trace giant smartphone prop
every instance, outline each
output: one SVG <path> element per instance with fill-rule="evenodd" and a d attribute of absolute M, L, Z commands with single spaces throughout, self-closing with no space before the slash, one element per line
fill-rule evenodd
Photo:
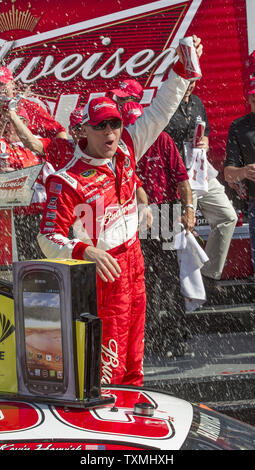
<path fill-rule="evenodd" d="M 100 380 L 102 320 L 97 316 L 96 264 L 77 260 L 47 260 L 16 261 L 13 265 L 17 368 L 18 399 L 25 397 L 29 400 L 34 400 L 73 406 L 91 406 L 98 403 L 113 402 L 113 397 L 102 397 Z"/>
<path fill-rule="evenodd" d="M 67 356 L 64 351 L 63 345 L 66 342 L 64 337 L 67 326 L 63 324 L 65 321 L 65 317 L 62 318 L 62 314 L 64 302 L 63 295 L 63 282 L 59 273 L 41 270 L 34 270 L 31 272 L 23 273 L 21 280 L 21 289 L 22 317 L 21 328 L 23 328 L 22 337 L 25 341 L 22 345 L 23 352 L 22 355 L 24 381 L 29 391 L 33 393 L 62 394 L 67 390 Z"/>
<path fill-rule="evenodd" d="M 27 395 L 64 397 L 71 400 L 76 398 L 75 385 L 75 375 L 73 365 L 73 347 L 72 314 L 67 302 L 64 276 L 61 270 L 56 268 L 48 263 L 47 265 L 42 264 L 21 262 L 22 263 L 14 263 L 15 313 L 17 329 L 17 357 L 18 365 L 17 369 L 19 393 Z"/>

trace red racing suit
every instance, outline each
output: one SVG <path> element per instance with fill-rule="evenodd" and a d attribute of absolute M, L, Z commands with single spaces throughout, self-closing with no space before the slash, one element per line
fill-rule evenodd
<path fill-rule="evenodd" d="M 136 187 L 135 164 L 156 139 L 175 111 L 189 83 L 172 71 L 168 80 L 165 81 L 151 105 L 145 109 L 144 114 L 135 123 L 122 131 L 122 138 L 114 158 L 115 162 L 115 169 L 111 168 L 111 160 L 94 158 L 85 154 L 86 143 L 76 147 L 74 158 L 63 169 L 48 177 L 46 182 L 47 200 L 38 241 L 43 252 L 49 258 L 64 258 L 83 259 L 85 249 L 90 245 L 106 250 L 116 258 L 122 270 L 120 278 L 114 282 L 103 282 L 98 276 L 98 313 L 103 321 L 102 356 L 102 383 L 143 385 L 143 372 L 144 330 L 146 303 L 144 275 L 144 263 L 137 234 L 138 226 L 138 219 L 136 199 Z M 70 226 L 74 228 L 75 238 L 71 240 L 67 238 Z"/>

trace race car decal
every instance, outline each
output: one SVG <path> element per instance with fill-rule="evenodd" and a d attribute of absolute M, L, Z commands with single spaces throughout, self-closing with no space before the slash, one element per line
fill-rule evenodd
<path fill-rule="evenodd" d="M 1 438 L 1 433 L 11 433 L 19 431 L 23 431 L 31 429 L 40 425 L 44 421 L 44 416 L 42 410 L 38 407 L 34 405 L 22 402 L 0 401 L 1 414 L 0 415 L 0 440 Z"/>
<path fill-rule="evenodd" d="M 220 420 L 217 418 L 213 416 L 208 415 L 204 413 L 200 413 L 200 422 L 199 426 L 197 430 L 197 433 L 202 436 L 205 436 L 214 441 L 217 441 L 220 435 L 221 426 L 220 425 Z"/>
<path fill-rule="evenodd" d="M 0 450 L 18 449 L 31 450 L 52 450 L 65 448 L 71 450 L 86 450 L 89 445 L 94 446 L 105 445 L 107 450 L 112 449 L 165 449 L 178 450 L 186 439 L 192 423 L 193 413 L 193 408 L 191 404 L 168 395 L 157 392 L 148 391 L 138 388 L 131 388 L 110 386 L 106 388 L 102 386 L 102 392 L 105 397 L 109 395 L 115 397 L 115 404 L 96 406 L 92 408 L 62 407 L 38 403 L 29 406 L 28 402 L 0 401 Z M 144 405 L 149 404 L 153 411 L 153 415 L 147 416 L 137 412 L 137 404 L 144 409 Z"/>
<path fill-rule="evenodd" d="M 52 442 L 24 442 L 0 444 L 0 451 L 3 450 L 47 450 L 45 451 L 54 450 L 59 450 L 57 451 L 66 450 L 78 451 L 85 450 L 83 451 L 112 450 L 138 450 L 142 448 L 137 445 L 133 445 L 113 444 L 108 442 L 100 443 L 91 443 L 86 441 L 82 441 L 71 443 L 70 441 Z M 89 464 L 101 464 L 92 455 L 88 463 Z M 101 463 L 106 464 L 105 459 Z"/>
<path fill-rule="evenodd" d="M 116 436 L 120 435 L 130 437 L 140 437 L 148 439 L 166 439 L 172 438 L 175 434 L 175 430 L 171 421 L 165 413 L 158 411 L 154 417 L 138 416 L 133 413 L 133 408 L 121 407 L 122 401 L 121 391 L 113 390 L 116 397 L 116 406 L 114 410 L 104 407 L 90 410 L 90 412 L 85 411 L 86 415 L 86 419 L 82 419 L 82 410 L 77 415 L 77 410 L 51 407 L 54 415 L 65 424 L 82 430 L 86 430 L 92 432 L 99 432 L 101 435 L 105 433 Z M 143 393 L 138 393 L 136 397 L 137 402 L 155 404 L 147 394 Z M 130 391 L 130 400 L 126 400 L 132 404 L 134 400 L 134 393 Z M 112 423 L 112 427 L 108 428 L 110 423 Z"/>

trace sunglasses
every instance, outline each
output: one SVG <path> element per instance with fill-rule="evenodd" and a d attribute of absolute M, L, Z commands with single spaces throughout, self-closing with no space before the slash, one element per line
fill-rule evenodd
<path fill-rule="evenodd" d="M 98 124 L 94 126 L 92 126 L 94 130 L 105 130 L 107 126 L 107 124 L 109 124 L 112 130 L 118 129 L 121 128 L 122 122 L 122 120 L 118 119 L 113 119 L 111 120 L 104 120 L 102 121 Z"/>
<path fill-rule="evenodd" d="M 124 103 L 125 102 L 139 102 L 140 100 L 139 98 L 132 95 L 130 95 L 126 97 L 118 97 L 118 100 Z"/>

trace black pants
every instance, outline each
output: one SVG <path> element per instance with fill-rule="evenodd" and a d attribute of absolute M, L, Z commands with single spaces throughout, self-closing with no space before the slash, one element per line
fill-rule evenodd
<path fill-rule="evenodd" d="M 15 231 L 18 256 L 19 261 L 36 259 L 40 259 L 44 258 L 43 254 L 41 250 L 37 241 L 37 236 L 39 232 L 40 228 L 41 214 L 24 215 L 24 214 L 19 215 L 15 214 L 14 219 Z"/>
<path fill-rule="evenodd" d="M 164 243 L 172 240 L 166 240 L 160 236 L 156 239 L 151 237 L 151 233 L 148 233 L 147 239 L 140 239 L 145 262 L 145 276 L 147 299 L 146 317 L 145 338 L 145 353 L 147 356 L 154 355 L 163 356 L 182 355 L 186 348 L 186 342 L 189 335 L 187 320 L 185 313 L 185 301 L 180 289 L 179 267 L 176 250 L 165 249 Z"/>

